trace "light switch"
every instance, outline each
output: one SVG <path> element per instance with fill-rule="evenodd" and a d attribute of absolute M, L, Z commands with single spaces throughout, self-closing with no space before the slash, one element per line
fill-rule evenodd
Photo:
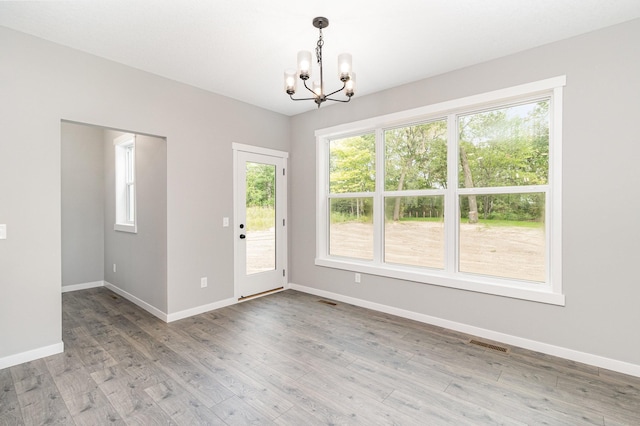
<path fill-rule="evenodd" d="M 6 239 L 7 237 L 7 225 L 5 224 L 0 224 L 0 239 Z"/>
<path fill-rule="evenodd" d="M 228 227 L 229 225 L 229 218 L 227 217 L 223 217 L 223 227 Z"/>

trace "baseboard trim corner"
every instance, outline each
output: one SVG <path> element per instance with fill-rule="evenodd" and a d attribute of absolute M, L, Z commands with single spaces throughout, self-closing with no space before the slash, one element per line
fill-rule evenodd
<path fill-rule="evenodd" d="M 165 322 L 167 322 L 167 314 L 159 309 L 142 300 L 135 296 L 106 281 L 105 280 L 104 286 L 115 293 L 123 297 L 153 315 Z"/>
<path fill-rule="evenodd" d="M 105 281 L 93 281 L 95 282 L 90 282 L 71 285 L 62 286 L 62 293 L 70 292 L 75 291 L 105 286 Z"/>
<path fill-rule="evenodd" d="M 64 342 L 60 342 L 55 344 L 39 348 L 0 358 L 0 370 L 24 363 L 32 361 L 49 356 L 58 354 L 64 351 Z"/>
<path fill-rule="evenodd" d="M 570 349 L 486 329 L 402 309 L 369 301 L 297 284 L 289 283 L 291 289 L 325 298 L 333 299 L 338 301 L 373 310 L 390 314 L 424 323 L 442 327 L 472 335 L 535 351 L 610 370 L 633 376 L 640 377 L 640 365 L 630 363 Z"/>
<path fill-rule="evenodd" d="M 172 322 L 218 309 L 238 303 L 237 299 L 233 298 L 229 298 L 223 300 L 200 306 L 180 311 L 173 313 L 167 315 L 167 322 Z"/>

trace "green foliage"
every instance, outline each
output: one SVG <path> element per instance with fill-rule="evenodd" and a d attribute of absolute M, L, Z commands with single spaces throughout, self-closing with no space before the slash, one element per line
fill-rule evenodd
<path fill-rule="evenodd" d="M 247 207 L 261 206 L 262 207 L 275 206 L 275 166 L 264 164 L 248 162 L 246 172 L 246 203 Z"/>
<path fill-rule="evenodd" d="M 330 203 L 330 210 L 332 223 L 353 222 L 371 223 L 373 216 L 373 198 L 339 198 L 337 199 L 332 199 Z"/>
<path fill-rule="evenodd" d="M 460 144 L 467 154 L 474 187 L 493 187 L 548 184 L 549 129 L 548 101 L 542 101 L 537 103 L 489 111 L 460 117 L 459 121 L 460 133 Z M 464 186 L 463 171 L 460 167 L 459 176 L 460 186 Z"/>
<path fill-rule="evenodd" d="M 344 193 L 371 192 L 375 190 L 375 134 L 366 134 L 364 135 L 331 141 L 330 148 L 330 193 Z"/>
<path fill-rule="evenodd" d="M 389 197 L 385 199 L 385 217 L 389 220 L 402 220 L 406 218 L 442 218 L 444 211 L 444 196 L 423 196 L 421 197 Z"/>
<path fill-rule="evenodd" d="M 540 221 L 544 218 L 545 202 L 544 194 L 540 193 L 522 193 L 520 194 L 480 195 L 476 196 L 479 211 L 484 213 L 480 219 L 491 220 L 524 221 Z M 463 218 L 468 218 L 469 212 L 468 197 L 461 197 L 460 203 L 461 213 Z"/>
<path fill-rule="evenodd" d="M 386 130 L 385 135 L 385 189 L 390 191 L 401 190 L 446 188 L 447 182 L 447 124 L 444 120 L 429 123 Z"/>
<path fill-rule="evenodd" d="M 547 100 L 461 116 L 458 121 L 460 151 L 465 153 L 469 169 L 468 177 L 464 173 L 461 157 L 459 163 L 459 187 L 493 187 L 543 185 L 548 184 L 549 156 L 549 104 Z M 447 121 L 442 120 L 432 122 L 384 130 L 385 165 L 384 191 L 443 189 L 447 187 Z M 358 193 L 375 191 L 375 135 L 373 133 L 330 141 L 330 193 Z M 541 194 L 515 194 L 510 196 L 498 195 L 482 195 L 462 197 L 460 201 L 463 216 L 468 217 L 470 197 L 476 204 L 480 219 L 535 221 L 544 216 L 544 201 Z M 409 217 L 440 217 L 443 213 L 443 197 L 392 197 L 385 202 L 385 216 L 397 221 Z M 332 199 L 332 215 L 360 220 L 371 216 L 371 202 L 369 198 Z"/>
<path fill-rule="evenodd" d="M 491 187 L 537 185 L 544 185 L 548 184 L 549 156 L 549 101 L 542 101 L 535 103 L 516 106 L 463 116 L 459 118 L 460 148 L 465 151 L 471 174 L 473 187 Z M 520 194 L 511 196 L 489 195 L 462 197 L 461 206 L 468 218 L 470 198 L 474 198 L 477 203 L 477 210 L 483 219 L 526 220 L 535 220 L 544 216 L 544 202 L 540 200 L 541 194 Z M 459 180 L 461 188 L 465 186 L 464 169 L 459 167 Z"/>

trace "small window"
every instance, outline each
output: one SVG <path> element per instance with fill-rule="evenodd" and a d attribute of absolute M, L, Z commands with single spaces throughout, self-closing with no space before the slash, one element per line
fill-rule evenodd
<path fill-rule="evenodd" d="M 137 233 L 136 210 L 136 192 L 135 169 L 135 135 L 131 134 L 126 134 L 119 137 L 114 140 L 115 152 L 115 192 L 116 222 L 113 228 L 118 231 Z"/>

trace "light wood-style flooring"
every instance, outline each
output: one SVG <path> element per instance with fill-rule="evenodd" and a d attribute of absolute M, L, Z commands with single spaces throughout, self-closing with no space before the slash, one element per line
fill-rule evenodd
<path fill-rule="evenodd" d="M 610 425 L 640 425 L 640 379 L 513 347 L 506 353 L 469 343 L 471 336 L 342 303 L 322 303 L 318 297 L 290 290 L 168 324 L 166 324 L 105 288 L 99 288 L 63 294 L 63 354 L 0 370 L 0 425 L 42 424 L 87 425 L 120 424 L 143 425 L 303 425 L 481 425 L 485 424 Z"/>

